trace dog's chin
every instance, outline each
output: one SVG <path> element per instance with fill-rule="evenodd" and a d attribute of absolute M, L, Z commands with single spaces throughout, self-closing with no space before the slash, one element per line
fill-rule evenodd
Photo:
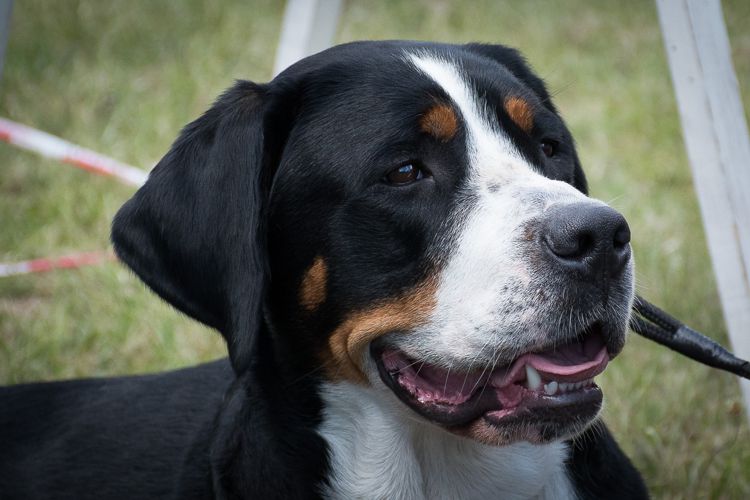
<path fill-rule="evenodd" d="M 548 413 L 538 410 L 514 416 L 497 419 L 488 414 L 462 427 L 446 428 L 450 432 L 490 446 L 505 446 L 521 441 L 542 444 L 574 437 L 580 434 L 594 421 L 600 410 L 602 400 L 601 391 L 597 389 L 598 395 L 592 395 L 592 399 L 597 401 L 574 403 L 561 410 L 563 414 L 558 411 L 553 411 Z"/>
<path fill-rule="evenodd" d="M 571 343 L 546 350 L 525 353 L 509 364 L 491 371 L 481 370 L 464 371 L 450 370 L 414 359 L 382 339 L 371 344 L 370 354 L 376 365 L 382 382 L 405 404 L 424 419 L 453 433 L 490 445 L 505 445 L 520 441 L 544 443 L 571 437 L 580 433 L 595 419 L 601 409 L 603 397 L 601 390 L 592 379 L 604 370 L 611 356 L 600 332 L 594 329 Z"/>

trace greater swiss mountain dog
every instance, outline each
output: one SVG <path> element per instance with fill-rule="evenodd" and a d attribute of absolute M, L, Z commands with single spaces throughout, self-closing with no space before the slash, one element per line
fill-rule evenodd
<path fill-rule="evenodd" d="M 227 341 L 229 360 L 162 374 L 21 385 L 0 389 L 0 495 L 3 499 L 278 498 L 396 499 L 647 498 L 640 476 L 598 419 L 603 394 L 593 380 L 623 348 L 634 291 L 629 227 L 620 213 L 590 197 L 570 134 L 543 85 L 516 50 L 497 45 L 453 45 L 400 41 L 350 43 L 300 61 L 266 85 L 239 81 L 184 130 L 141 189 L 119 210 L 111 233 L 117 255 L 160 296 L 186 314 L 218 330 Z"/>

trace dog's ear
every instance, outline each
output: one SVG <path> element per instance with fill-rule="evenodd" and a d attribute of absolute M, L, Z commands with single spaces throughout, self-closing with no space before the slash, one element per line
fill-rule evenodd
<path fill-rule="evenodd" d="M 545 107 L 559 116 L 558 112 L 554 104 L 543 80 L 532 71 L 526 60 L 518 50 L 506 46 L 498 45 L 473 43 L 465 45 L 465 48 L 472 52 L 494 60 L 506 67 L 513 75 L 527 86 L 537 95 Z M 572 181 L 573 185 L 584 194 L 588 194 L 588 185 L 580 161 L 574 151 L 574 173 Z"/>
<path fill-rule="evenodd" d="M 264 143 L 264 121 L 267 87 L 241 81 L 221 96 L 203 116 L 185 127 L 171 149 L 153 170 L 144 186 L 120 209 L 113 222 L 112 239 L 117 255 L 155 292 L 184 313 L 220 331 L 226 340 L 233 367 L 239 372 L 247 367 L 256 335 L 263 317 L 263 296 L 267 279 L 264 218 L 270 180 L 270 156 Z"/>

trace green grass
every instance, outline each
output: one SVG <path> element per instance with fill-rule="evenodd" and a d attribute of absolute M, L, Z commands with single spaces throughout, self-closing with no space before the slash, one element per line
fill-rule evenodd
<path fill-rule="evenodd" d="M 633 230 L 639 292 L 697 328 L 726 343 L 726 335 L 691 180 L 653 2 L 585 1 L 448 2 L 435 0 L 371 2 L 347 1 L 337 40 L 397 38 L 500 42 L 521 48 L 550 87 L 577 140 L 594 195 L 610 202 L 627 216 Z M 136 165 L 149 167 L 165 152 L 181 126 L 199 114 L 235 77 L 266 81 L 270 76 L 282 13 L 280 1 L 169 2 L 143 0 L 126 2 L 25 0 L 16 2 L 5 67 L 0 86 L 0 114 L 42 129 Z M 45 379 L 144 372 L 187 365 L 224 355 L 218 336 L 166 307 L 124 268 L 114 263 L 79 270 L 0 279 L 0 383 Z M 633 335 L 626 349 L 602 378 L 607 400 L 606 419 L 658 498 L 750 498 L 750 438 L 736 379 L 691 362 Z M 133 191 L 112 180 L 93 176 L 0 144 L 0 261 L 106 248 L 110 219 Z M 750 109 L 750 2 L 736 0 L 723 3 L 746 109 Z"/>

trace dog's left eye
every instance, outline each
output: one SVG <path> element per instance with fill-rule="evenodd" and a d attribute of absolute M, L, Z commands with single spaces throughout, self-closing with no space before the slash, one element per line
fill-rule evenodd
<path fill-rule="evenodd" d="M 546 157 L 550 158 L 554 156 L 557 152 L 558 148 L 558 143 L 553 140 L 541 140 L 541 147 L 542 151 Z"/>
<path fill-rule="evenodd" d="M 407 163 L 391 171 L 385 176 L 385 180 L 388 184 L 395 185 L 404 185 L 412 183 L 422 179 L 426 176 L 424 170 L 414 163 Z"/>

